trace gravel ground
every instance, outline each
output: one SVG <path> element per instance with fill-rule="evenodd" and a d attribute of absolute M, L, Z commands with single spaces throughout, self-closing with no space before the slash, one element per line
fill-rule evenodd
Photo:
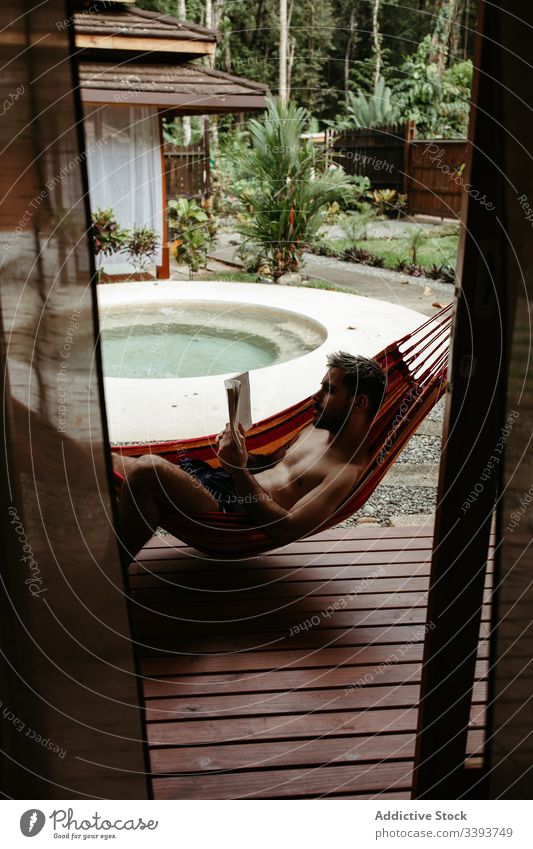
<path fill-rule="evenodd" d="M 434 512 L 436 503 L 436 487 L 413 487 L 397 485 L 393 487 L 379 486 L 363 508 L 338 526 L 343 527 L 352 527 L 361 523 L 361 519 L 374 519 L 375 523 L 384 526 L 392 525 L 391 516 L 415 516 L 419 514 L 429 514 Z"/>
<path fill-rule="evenodd" d="M 397 464 L 415 463 L 428 463 L 439 464 L 441 453 L 441 439 L 439 436 L 415 435 L 412 438 L 402 453 L 401 453 L 396 461 Z"/>

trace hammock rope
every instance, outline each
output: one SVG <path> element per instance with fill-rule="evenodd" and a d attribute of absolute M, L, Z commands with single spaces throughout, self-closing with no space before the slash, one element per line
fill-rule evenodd
<path fill-rule="evenodd" d="M 387 374 L 387 387 L 382 405 L 372 424 L 369 436 L 370 462 L 350 495 L 338 509 L 308 535 L 322 531 L 348 518 L 367 501 L 410 438 L 445 391 L 453 305 L 450 304 L 413 331 L 387 347 L 375 357 Z M 228 513 L 206 513 L 192 518 L 176 514 L 164 514 L 159 525 L 186 543 L 205 553 L 220 558 L 239 558 L 251 556 L 272 549 L 275 545 L 264 532 L 251 526 L 245 515 Z M 272 453 L 290 442 L 313 418 L 313 402 L 311 397 L 254 425 L 246 435 L 247 451 L 260 455 Z M 193 439 L 111 447 L 117 453 L 130 456 L 153 453 L 177 464 L 185 456 L 207 461 L 214 467 L 219 465 L 216 455 L 215 435 Z"/>

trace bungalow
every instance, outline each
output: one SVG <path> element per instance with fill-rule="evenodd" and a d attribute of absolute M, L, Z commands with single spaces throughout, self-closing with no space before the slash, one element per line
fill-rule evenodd
<path fill-rule="evenodd" d="M 84 122 L 91 208 L 112 208 L 121 227 L 145 226 L 158 231 L 161 246 L 155 258 L 158 277 L 169 277 L 169 253 L 167 243 L 165 174 L 163 150 L 162 117 L 260 111 L 266 107 L 267 86 L 193 62 L 201 57 L 212 62 L 220 36 L 217 31 L 166 15 L 139 9 L 128 2 L 94 1 L 86 10 L 79 7 L 73 17 L 76 47 L 79 59 L 79 83 L 84 112 Z M 106 269 L 119 273 L 130 269 L 119 254 L 106 259 Z"/>

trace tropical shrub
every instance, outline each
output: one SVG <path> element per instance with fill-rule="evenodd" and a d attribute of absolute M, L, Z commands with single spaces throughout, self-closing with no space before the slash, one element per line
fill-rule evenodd
<path fill-rule="evenodd" d="M 396 214 L 400 215 L 405 210 L 407 203 L 407 195 L 399 193 L 393 189 L 378 189 L 373 191 L 368 192 L 367 196 L 373 204 L 376 214 L 381 216 L 385 215 L 390 216 Z"/>
<path fill-rule="evenodd" d="M 236 154 L 236 164 L 240 178 L 252 175 L 254 181 L 239 190 L 240 199 L 249 212 L 247 219 L 239 225 L 239 231 L 257 251 L 257 260 L 269 266 L 275 279 L 287 272 L 297 271 L 303 251 L 309 248 L 316 238 L 329 204 L 353 196 L 353 189 L 349 178 L 341 167 L 324 168 L 324 153 L 308 140 L 300 138 L 308 122 L 307 112 L 302 108 L 270 99 L 267 113 L 262 119 L 250 121 L 249 126 L 252 148 Z"/>
<path fill-rule="evenodd" d="M 369 203 L 360 204 L 358 211 L 346 215 L 340 226 L 349 242 L 349 247 L 354 248 L 357 241 L 367 239 L 368 235 L 368 228 L 371 222 L 375 220 L 378 216 L 377 210 L 372 207 Z"/>
<path fill-rule="evenodd" d="M 123 251 L 132 263 L 137 273 L 141 273 L 145 271 L 146 267 L 152 260 L 159 246 L 159 240 L 158 233 L 154 230 L 147 228 L 135 228 L 126 234 L 123 247 Z"/>
<path fill-rule="evenodd" d="M 446 70 L 440 80 L 437 63 L 430 61 L 431 47 L 431 39 L 429 35 L 420 43 L 416 52 L 407 58 L 400 68 L 400 76 L 393 83 L 393 98 L 396 105 L 398 119 L 403 121 L 412 120 L 416 122 L 418 136 L 423 138 L 440 137 L 444 138 L 465 137 L 467 132 L 472 80 L 472 62 L 468 60 L 454 65 Z"/>
<path fill-rule="evenodd" d="M 109 256 L 122 250 L 129 232 L 121 229 L 116 220 L 113 210 L 110 208 L 104 210 L 97 208 L 91 215 L 91 234 L 94 256 Z"/>
<path fill-rule="evenodd" d="M 251 180 L 251 175 L 246 175 L 241 179 L 237 173 L 236 160 L 238 155 L 249 148 L 249 136 L 248 131 L 239 127 L 219 135 L 219 146 L 218 167 L 213 167 L 211 171 L 211 184 L 214 210 L 218 213 L 224 215 L 235 215 L 242 212 L 242 204 L 239 198 L 239 194 Z"/>
<path fill-rule="evenodd" d="M 176 200 L 171 200 L 168 204 L 169 223 L 172 240 L 170 251 L 179 264 L 186 265 L 191 273 L 206 265 L 208 250 L 216 231 L 215 225 L 207 203 L 205 203 L 206 208 L 202 208 L 195 200 L 189 200 L 183 197 Z"/>

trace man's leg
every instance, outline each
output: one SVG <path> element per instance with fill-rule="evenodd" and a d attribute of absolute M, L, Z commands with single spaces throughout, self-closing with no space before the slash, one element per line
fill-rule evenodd
<path fill-rule="evenodd" d="M 122 490 L 119 505 L 119 512 L 123 545 L 132 559 L 152 536 L 156 529 L 162 511 L 175 511 L 179 514 L 187 516 L 205 512 L 218 512 L 219 505 L 215 498 L 201 483 L 177 466 L 156 455 L 145 455 L 127 464 L 126 474 L 127 478 Z"/>
<path fill-rule="evenodd" d="M 123 477 L 127 478 L 129 473 L 132 471 L 138 461 L 139 457 L 132 457 L 125 455 L 123 455 L 112 452 L 111 456 L 114 471 L 120 473 Z"/>

